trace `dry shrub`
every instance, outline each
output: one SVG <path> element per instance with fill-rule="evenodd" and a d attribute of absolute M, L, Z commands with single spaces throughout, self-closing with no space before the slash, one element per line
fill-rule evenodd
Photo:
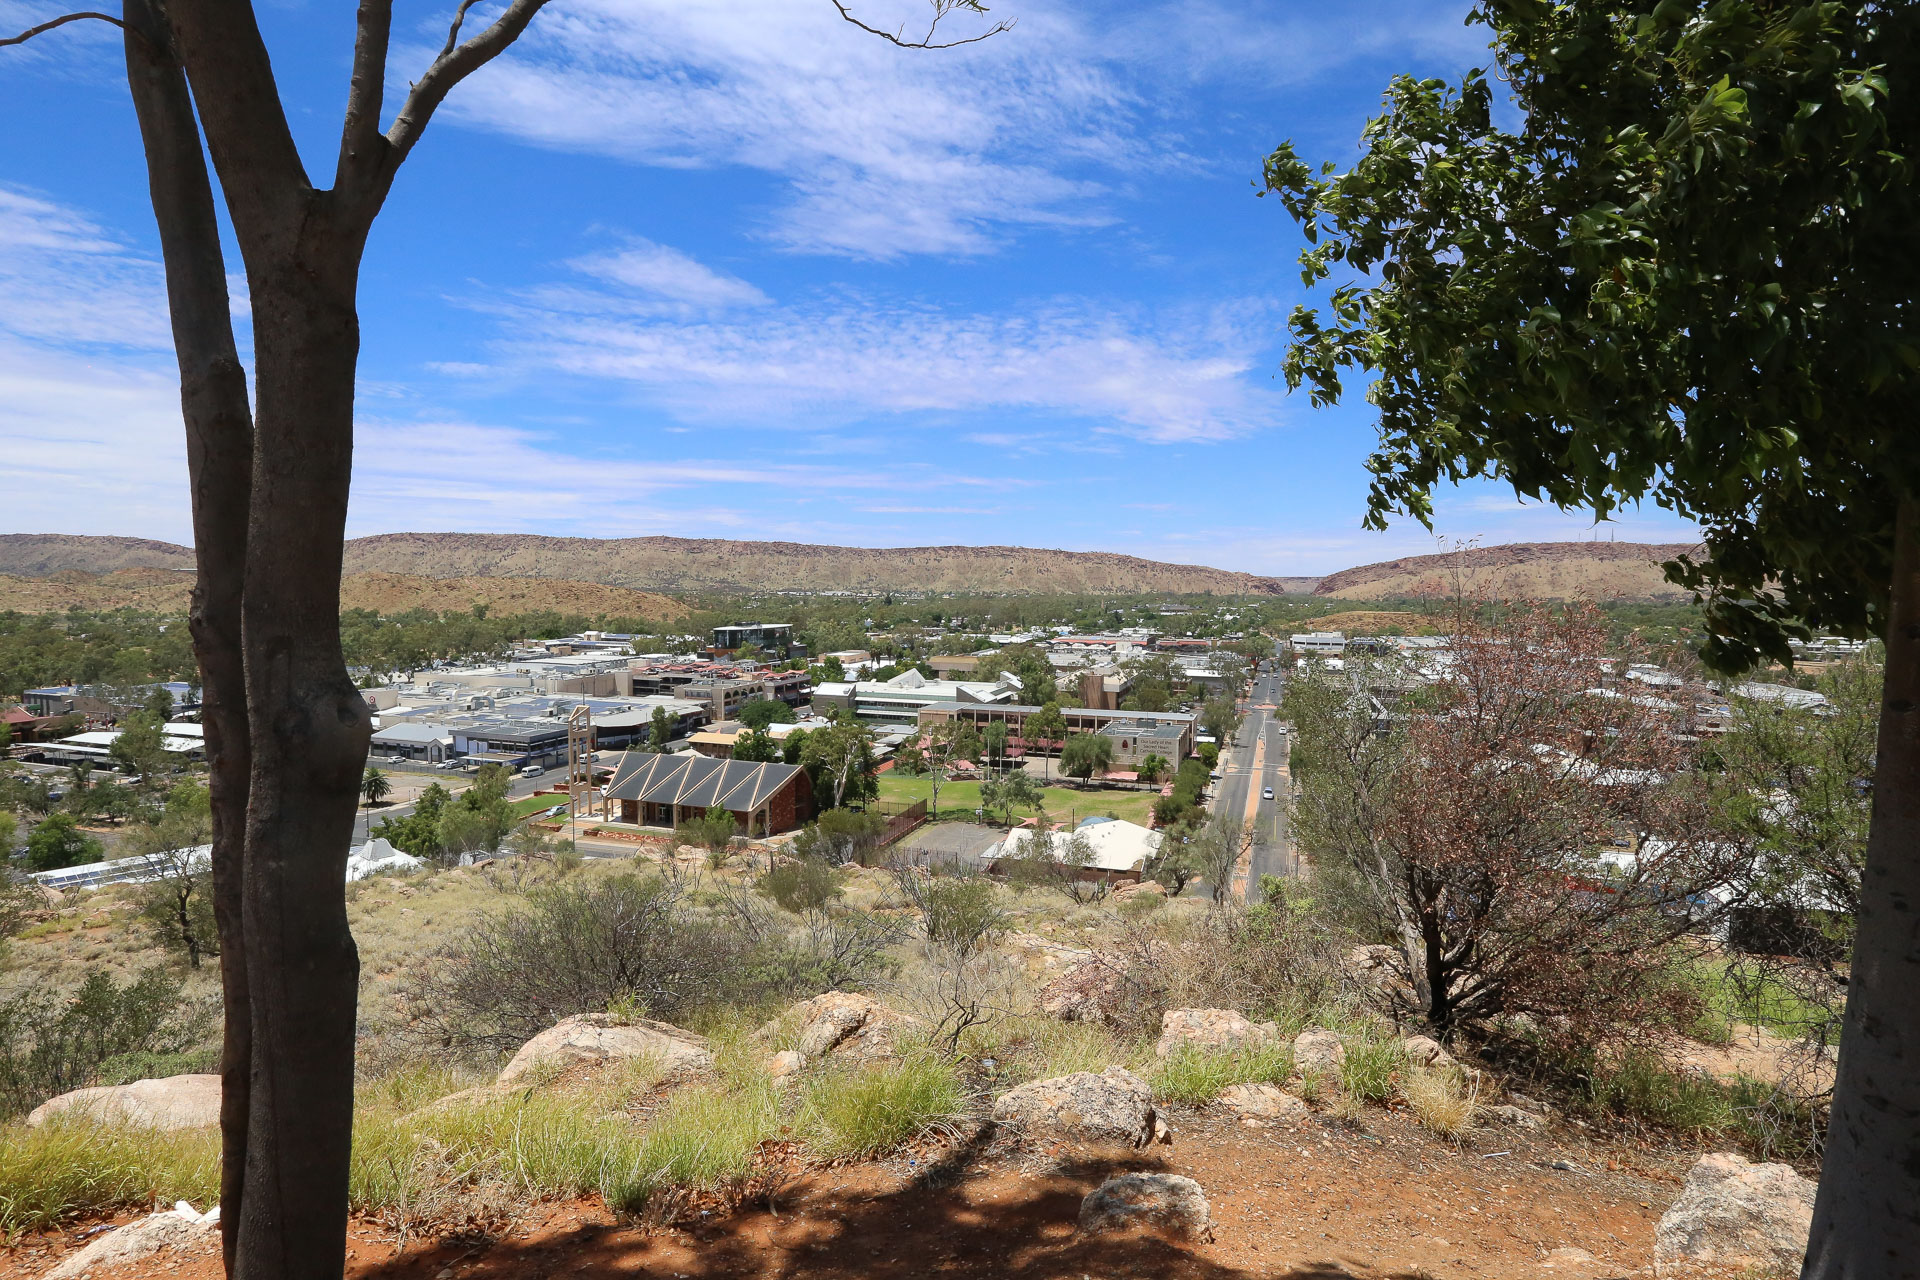
<path fill-rule="evenodd" d="M 1464 1084 L 1459 1072 L 1451 1070 L 1413 1070 L 1400 1081 L 1400 1090 L 1415 1117 L 1423 1127 L 1438 1136 L 1457 1142 L 1471 1126 L 1478 1110 L 1478 1084 Z"/>

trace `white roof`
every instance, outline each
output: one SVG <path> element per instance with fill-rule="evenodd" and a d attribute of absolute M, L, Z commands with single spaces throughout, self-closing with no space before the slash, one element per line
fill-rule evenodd
<path fill-rule="evenodd" d="M 1071 833 L 1055 833 L 1050 851 L 1056 860 L 1062 861 L 1070 835 L 1084 840 L 1091 850 L 1091 856 L 1086 864 L 1089 868 L 1115 872 L 1128 872 L 1141 868 L 1144 862 L 1158 850 L 1165 837 L 1163 833 L 1120 819 L 1090 819 Z M 984 859 L 989 862 L 1018 853 L 1033 834 L 1027 830 L 1015 830 L 985 852 Z"/>

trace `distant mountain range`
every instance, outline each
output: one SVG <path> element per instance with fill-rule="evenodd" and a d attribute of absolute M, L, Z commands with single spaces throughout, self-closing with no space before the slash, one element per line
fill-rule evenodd
<path fill-rule="evenodd" d="M 1366 601 L 1452 594 L 1457 578 L 1471 594 L 1554 599 L 1676 599 L 1684 596 L 1661 575 L 1660 563 L 1692 548 L 1687 544 L 1579 543 L 1514 544 L 1381 562 L 1318 578 L 1265 576 L 1114 554 L 1007 547 L 850 548 L 789 543 L 667 538 L 588 539 L 512 534 L 389 534 L 348 541 L 343 601 L 391 612 L 412 607 L 465 608 L 480 602 L 505 613 L 546 606 L 568 612 L 669 618 L 682 608 L 652 592 L 801 590 L 806 591 L 1112 594 L 1319 595 Z M 188 547 L 137 538 L 12 533 L 0 539 L 0 609 L 102 607 L 112 600 L 157 609 L 161 598 L 184 600 L 194 562 Z"/>

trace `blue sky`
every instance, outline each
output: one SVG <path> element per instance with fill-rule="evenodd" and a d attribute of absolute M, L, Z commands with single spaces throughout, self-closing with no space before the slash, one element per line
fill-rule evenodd
<path fill-rule="evenodd" d="M 1120 552 L 1271 573 L 1313 573 L 1436 548 L 1411 522 L 1381 535 L 1360 530 L 1372 419 L 1363 401 L 1315 412 L 1277 377 L 1283 317 L 1300 296 L 1293 225 L 1251 186 L 1271 146 L 1291 136 L 1308 156 L 1344 160 L 1395 72 L 1454 77 L 1486 56 L 1463 3 L 998 0 L 1014 30 L 960 50 L 904 52 L 843 24 L 824 0 L 555 0 L 520 46 L 455 92 L 404 170 L 366 254 L 352 534 L 420 530 L 759 538 L 873 546 L 1005 543 Z M 0 443 L 10 481 L 0 530 L 189 538 L 180 425 L 151 217 L 114 31 L 81 23 L 1 54 L 0 216 Z M 344 0 L 262 0 L 258 6 L 297 137 L 316 176 L 330 171 L 347 80 L 352 6 Z M 1500 488 L 1477 486 L 1442 496 L 1438 533 L 1488 542 L 1591 537 L 1588 518 L 1520 507 Z M 451 5 L 398 0 L 395 88 L 428 64 Z M 1692 535 L 1665 513 L 1647 509 L 1599 536 L 1667 541 Z M 881 26 L 921 18 L 924 0 L 865 0 L 855 12 Z M 20 28 L 59 10 L 37 1 L 0 0 L 0 26 Z"/>

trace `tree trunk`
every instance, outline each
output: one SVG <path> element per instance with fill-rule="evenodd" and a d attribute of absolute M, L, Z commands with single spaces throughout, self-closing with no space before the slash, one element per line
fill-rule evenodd
<path fill-rule="evenodd" d="M 241 591 L 247 548 L 252 459 L 252 422 L 245 374 L 234 339 L 213 194 L 184 72 L 163 25 L 146 0 L 126 0 L 124 44 L 130 90 L 148 160 L 149 187 L 162 249 L 174 343 L 180 375 L 197 569 L 188 623 L 200 669 L 212 820 L 212 894 L 221 965 L 224 1029 L 220 1065 L 222 1080 L 222 1234 L 226 1268 L 232 1272 L 240 1217 L 250 1104 L 251 1018 L 242 907 L 245 866 L 245 827 L 251 763 L 242 642 Z"/>
<path fill-rule="evenodd" d="M 352 448 L 352 413 L 358 332 L 353 293 L 360 237 L 331 223 L 323 195 L 316 194 L 299 228 L 300 245 L 267 272 L 249 270 L 256 340 L 256 446 L 244 600 L 247 697 L 252 753 L 244 915 L 252 989 L 253 1072 L 246 1189 L 236 1273 L 248 1277 L 338 1279 L 345 1247 L 358 960 L 346 918 L 342 884 L 370 731 L 370 713 L 345 671 L 340 645 L 338 597 Z"/>
<path fill-rule="evenodd" d="M 1920 1275 L 1920 544 L 1920 505 L 1908 498 L 1899 507 L 1872 818 L 1830 1125 L 1803 1280 L 1849 1280 Z"/>

